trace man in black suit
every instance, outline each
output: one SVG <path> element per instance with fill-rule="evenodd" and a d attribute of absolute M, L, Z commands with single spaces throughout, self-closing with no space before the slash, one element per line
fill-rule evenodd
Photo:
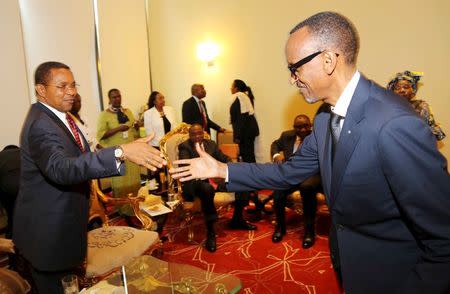
<path fill-rule="evenodd" d="M 193 84 L 191 87 L 191 91 L 192 97 L 191 97 L 184 101 L 182 108 L 182 121 L 189 124 L 192 124 L 196 123 L 201 125 L 205 131 L 209 134 L 210 132 L 210 128 L 212 128 L 218 132 L 223 132 L 226 130 L 221 127 L 210 119 L 207 112 L 206 106 L 203 99 L 206 95 L 206 91 L 202 84 Z"/>
<path fill-rule="evenodd" d="M 214 225 L 217 220 L 217 214 L 214 202 L 215 188 L 210 184 L 208 180 L 194 180 L 183 183 L 183 197 L 187 200 L 192 201 L 195 196 L 199 197 L 201 201 L 201 205 L 207 231 L 207 238 L 205 243 L 205 247 L 209 252 L 216 252 L 216 239 Z M 221 152 L 217 145 L 214 141 L 204 138 L 204 132 L 201 124 L 193 124 L 189 130 L 189 139 L 182 143 L 178 146 L 180 159 L 187 159 L 199 157 L 198 153 L 195 149 L 195 144 L 199 143 L 204 150 L 214 158 L 219 161 L 224 163 L 231 162 L 230 158 Z M 234 213 L 231 221 L 229 225 L 231 229 L 255 230 L 257 227 L 249 223 L 243 219 L 243 212 L 246 202 L 240 194 L 236 194 Z M 218 190 L 223 185 L 218 184 Z"/>
<path fill-rule="evenodd" d="M 201 158 L 174 162 L 185 166 L 172 169 L 173 177 L 188 180 L 200 177 L 219 177 L 227 179 L 227 189 L 231 191 L 241 191 L 264 188 L 287 189 L 320 172 L 323 187 L 332 220 L 330 235 L 330 250 L 334 268 L 342 280 L 345 293 L 450 293 L 450 178 L 445 157 L 438 151 L 436 141 L 429 127 L 414 111 L 407 101 L 364 77 L 357 69 L 357 59 L 359 48 L 359 36 L 353 24 L 344 15 L 329 11 L 318 13 L 301 22 L 292 29 L 286 43 L 285 52 L 292 83 L 298 87 L 305 100 L 311 103 L 322 101 L 331 105 L 330 111 L 318 113 L 315 117 L 313 130 L 290 160 L 282 164 L 219 163 L 197 147 Z"/>
<path fill-rule="evenodd" d="M 62 293 L 61 278 L 66 274 L 75 272 L 84 263 L 87 246 L 87 227 L 89 204 L 89 180 L 99 178 L 124 174 L 121 162 L 127 159 L 153 170 L 165 164 L 161 153 L 146 143 L 152 138 L 146 138 L 118 146 L 102 149 L 96 152 L 90 152 L 88 143 L 71 117 L 66 113 L 71 110 L 77 90 L 77 85 L 70 69 L 67 65 L 57 62 L 46 62 L 38 66 L 35 73 L 35 89 L 38 102 L 31 106 L 23 126 L 21 136 L 21 175 L 19 191 L 16 202 L 14 217 L 13 238 L 18 254 L 24 259 L 39 293 Z"/>
<path fill-rule="evenodd" d="M 280 242 L 286 233 L 285 214 L 286 199 L 289 194 L 298 189 L 301 194 L 303 206 L 304 232 L 302 247 L 306 249 L 312 246 L 315 240 L 315 219 L 317 203 L 316 193 L 320 191 L 320 175 L 318 174 L 309 178 L 296 187 L 286 190 L 275 190 L 273 194 L 274 200 L 274 207 L 277 224 L 272 239 L 273 243 Z M 282 133 L 279 139 L 275 140 L 271 145 L 271 155 L 274 163 L 280 164 L 288 160 L 297 151 L 305 137 L 311 133 L 311 122 L 308 116 L 302 114 L 297 116 L 294 120 L 293 129 Z"/>

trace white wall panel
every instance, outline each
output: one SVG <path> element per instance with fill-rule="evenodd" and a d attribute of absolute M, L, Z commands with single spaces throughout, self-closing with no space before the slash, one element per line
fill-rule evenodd
<path fill-rule="evenodd" d="M 81 115 L 87 119 L 91 128 L 95 128 L 96 121 L 99 111 L 98 85 L 96 71 L 94 22 L 92 1 L 88 0 L 81 1 L 75 0 L 20 0 L 25 49 L 30 93 L 34 95 L 33 84 L 33 78 L 36 67 L 44 61 L 57 61 L 65 63 L 71 68 L 77 82 L 80 86 L 78 91 L 82 97 L 82 106 Z"/>
<path fill-rule="evenodd" d="M 17 0 L 2 0 L 0 4 L 0 40 L 2 40 L 0 59 L 0 88 L 2 92 L 0 100 L 0 108 L 3 112 L 0 116 L 0 151 L 5 146 L 11 144 L 18 145 L 20 132 L 24 118 L 28 110 L 30 103 L 27 82 L 25 59 L 22 36 L 19 7 Z"/>

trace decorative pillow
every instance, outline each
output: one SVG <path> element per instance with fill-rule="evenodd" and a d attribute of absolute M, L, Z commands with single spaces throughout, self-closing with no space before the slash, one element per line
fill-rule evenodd
<path fill-rule="evenodd" d="M 146 231 L 124 226 L 110 226 L 96 229 L 88 232 L 88 243 L 86 277 L 100 276 L 109 272 L 120 266 L 125 265 L 133 258 L 142 255 L 147 249 L 158 241 L 158 233 L 151 231 Z"/>

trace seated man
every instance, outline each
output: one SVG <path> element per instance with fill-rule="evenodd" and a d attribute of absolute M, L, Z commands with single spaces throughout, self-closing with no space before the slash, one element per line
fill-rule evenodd
<path fill-rule="evenodd" d="M 217 213 L 214 204 L 214 200 L 215 188 L 206 180 L 194 180 L 183 183 L 183 197 L 187 200 L 192 201 L 195 196 L 199 197 L 201 201 L 201 205 L 206 225 L 207 233 L 207 239 L 205 243 L 205 247 L 208 251 L 212 252 L 216 251 L 216 238 L 214 228 L 214 224 L 217 220 Z M 232 160 L 220 151 L 216 143 L 212 140 L 204 139 L 204 132 L 201 124 L 193 124 L 189 130 L 189 139 L 178 146 L 180 159 L 187 159 L 200 157 L 195 149 L 195 143 L 199 142 L 204 150 L 216 159 L 225 163 Z M 242 214 L 246 201 L 240 197 L 240 193 L 236 193 L 235 207 L 232 219 L 230 223 L 230 229 L 256 230 L 256 226 L 249 223 L 244 220 Z"/>
<path fill-rule="evenodd" d="M 280 242 L 286 233 L 285 218 L 285 213 L 286 199 L 289 194 L 296 190 L 300 190 L 303 205 L 304 219 L 304 226 L 305 230 L 302 245 L 304 249 L 311 247 L 315 241 L 315 219 L 317 203 L 316 195 L 321 189 L 321 185 L 320 174 L 308 178 L 296 188 L 290 190 L 278 191 L 274 191 L 274 208 L 276 216 L 276 220 L 277 224 L 272 239 L 273 243 Z M 292 154 L 296 152 L 304 138 L 311 133 L 311 122 L 308 116 L 304 115 L 298 115 L 294 121 L 293 130 L 286 131 L 281 134 L 280 138 L 274 141 L 271 146 L 271 154 L 272 158 L 275 163 L 281 163 L 290 158 Z"/>

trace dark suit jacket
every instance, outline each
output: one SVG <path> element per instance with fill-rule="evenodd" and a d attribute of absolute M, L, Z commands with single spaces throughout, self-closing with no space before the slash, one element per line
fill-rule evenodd
<path fill-rule="evenodd" d="M 237 97 L 230 107 L 230 120 L 232 125 L 233 131 L 233 135 L 234 139 L 243 140 L 241 141 L 249 140 L 253 141 L 259 134 L 259 128 L 258 124 L 254 115 L 249 115 L 249 112 L 241 113 L 240 101 Z"/>
<path fill-rule="evenodd" d="M 331 139 L 329 129 L 329 113 L 319 113 L 315 119 L 313 133 L 304 140 L 299 151 L 287 162 L 281 165 L 267 164 L 229 164 L 229 177 L 228 190 L 241 191 L 261 188 L 286 189 L 320 171 L 324 190 L 336 231 L 344 286 L 347 293 L 450 293 L 450 178 L 446 168 L 446 160 L 436 149 L 436 141 L 426 124 L 414 112 L 408 102 L 361 76 L 348 110 L 337 146 L 334 162 L 331 162 Z"/>
<path fill-rule="evenodd" d="M 37 269 L 47 271 L 55 271 L 67 269 L 80 265 L 85 259 L 87 243 L 87 229 L 89 198 L 89 179 L 105 177 L 118 174 L 114 152 L 114 148 L 106 148 L 94 153 L 88 152 L 82 153 L 69 130 L 58 117 L 40 102 L 32 105 L 24 123 L 21 135 L 21 179 L 14 217 L 13 240 L 22 255 Z M 85 139 L 85 146 L 89 146 Z"/>
<path fill-rule="evenodd" d="M 278 153 L 283 152 L 286 160 L 290 158 L 292 156 L 293 152 L 294 145 L 296 140 L 296 135 L 295 130 L 288 130 L 290 131 L 285 131 L 281 134 L 280 138 L 274 141 L 271 145 L 271 156 L 272 158 L 274 154 Z"/>
<path fill-rule="evenodd" d="M 194 97 L 190 97 L 190 98 L 184 101 L 182 108 L 182 121 L 186 123 L 191 124 L 197 123 L 201 125 L 203 125 L 203 119 L 198 105 Z M 207 112 L 206 106 L 204 103 L 204 108 L 206 113 L 207 121 L 207 125 L 205 131 L 209 133 L 210 133 L 210 128 L 212 128 L 217 131 L 218 131 L 222 128 L 221 127 L 210 119 Z"/>

